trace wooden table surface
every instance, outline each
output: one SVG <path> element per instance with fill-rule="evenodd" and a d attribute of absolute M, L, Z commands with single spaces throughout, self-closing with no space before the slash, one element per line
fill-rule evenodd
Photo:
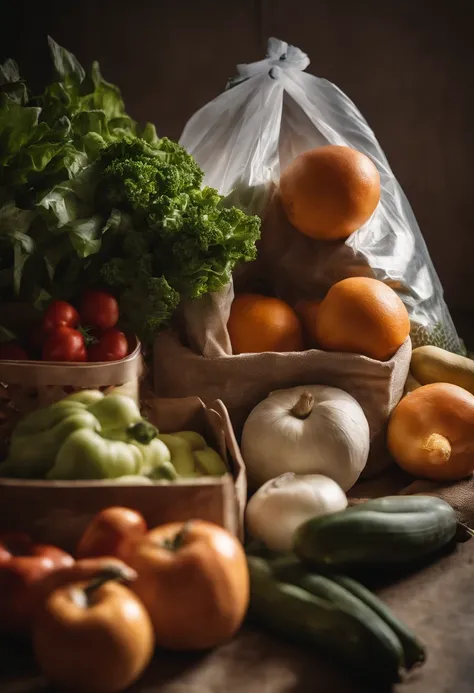
<path fill-rule="evenodd" d="M 312 651 L 304 650 L 249 629 L 244 629 L 234 641 L 205 656 L 158 654 L 141 681 L 130 690 L 135 693 L 381 693 L 372 686 L 354 683 L 344 671 L 324 661 Z M 384 599 L 405 622 L 412 627 L 428 647 L 428 660 L 424 668 L 402 685 L 396 687 L 395 693 L 471 693 L 474 689 L 474 658 L 472 654 L 474 635 L 474 540 L 458 547 L 455 552 L 397 584 L 384 588 L 380 593 Z M 0 693 L 45 693 L 52 691 L 38 672 L 28 651 L 10 643 L 2 643 L 0 647 Z"/>

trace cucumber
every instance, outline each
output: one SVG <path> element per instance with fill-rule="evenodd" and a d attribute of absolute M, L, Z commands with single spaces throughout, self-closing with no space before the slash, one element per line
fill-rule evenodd
<path fill-rule="evenodd" d="M 384 637 L 381 636 L 382 628 L 378 630 L 368 625 L 365 619 L 360 616 L 361 611 L 343 609 L 338 605 L 334 593 L 332 601 L 321 596 L 327 590 L 327 586 L 315 587 L 313 593 L 294 584 L 277 579 L 271 567 L 264 559 L 248 555 L 251 594 L 249 616 L 259 624 L 284 637 L 318 647 L 346 663 L 366 677 L 390 684 L 401 681 L 403 668 L 403 652 L 397 639 L 388 634 L 391 629 L 386 628 Z"/>
<path fill-rule="evenodd" d="M 373 567 L 411 563 L 430 555 L 449 543 L 458 535 L 459 527 L 455 512 L 449 504 L 439 498 L 428 496 L 392 496 L 384 498 L 371 500 L 337 513 L 311 519 L 300 526 L 295 534 L 294 549 L 297 556 L 305 562 L 334 569 L 350 569 L 369 565 Z"/>
<path fill-rule="evenodd" d="M 335 581 L 329 576 L 307 572 L 297 558 L 285 558 L 271 562 L 271 568 L 276 578 L 299 587 L 316 596 L 330 602 L 350 616 L 362 622 L 378 641 L 385 651 L 389 653 L 391 657 L 395 657 L 400 667 L 408 668 L 405 662 L 404 651 L 398 638 L 394 632 L 379 615 L 351 592 Z"/>
<path fill-rule="evenodd" d="M 426 659 L 426 651 L 424 646 L 412 632 L 400 621 L 395 616 L 387 606 L 373 593 L 364 586 L 352 578 L 345 576 L 332 574 L 330 579 L 353 594 L 356 598 L 363 602 L 376 614 L 382 618 L 395 634 L 398 638 L 403 649 L 406 668 L 409 670 L 416 666 L 423 664 Z"/>

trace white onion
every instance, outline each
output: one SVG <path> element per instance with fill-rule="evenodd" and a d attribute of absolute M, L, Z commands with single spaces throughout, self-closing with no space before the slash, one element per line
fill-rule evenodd
<path fill-rule="evenodd" d="M 251 498 L 246 509 L 246 518 L 247 530 L 252 537 L 265 543 L 268 548 L 274 551 L 285 552 L 292 550 L 294 533 L 301 524 L 314 517 L 344 510 L 347 506 L 347 498 L 340 486 L 334 480 L 322 475 L 296 475 L 292 473 L 285 473 L 265 483 Z"/>

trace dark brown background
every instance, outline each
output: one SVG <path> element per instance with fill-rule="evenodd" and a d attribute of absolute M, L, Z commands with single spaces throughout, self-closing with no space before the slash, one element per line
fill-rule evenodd
<path fill-rule="evenodd" d="M 185 122 L 195 110 L 221 92 L 238 62 L 251 62 L 264 56 L 267 38 L 273 35 L 301 47 L 312 58 L 309 71 L 337 83 L 356 103 L 377 134 L 393 168 L 411 202 L 444 285 L 447 299 L 463 334 L 467 328 L 465 315 L 474 310 L 473 272 L 474 220 L 472 159 L 474 152 L 473 0 L 451 0 L 437 3 L 432 0 L 227 0 L 100 0 L 27 2 L 23 0 L 0 3 L 9 12 L 0 19 L 0 58 L 15 57 L 32 86 L 38 87 L 50 76 L 46 34 L 74 52 L 85 65 L 98 58 L 105 77 L 121 87 L 129 112 L 139 121 L 152 120 L 160 133 L 178 138 Z"/>

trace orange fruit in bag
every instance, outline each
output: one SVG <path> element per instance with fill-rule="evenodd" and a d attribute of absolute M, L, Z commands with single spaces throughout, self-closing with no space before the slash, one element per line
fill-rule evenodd
<path fill-rule="evenodd" d="M 302 326 L 298 317 L 293 309 L 286 303 L 280 299 L 256 294 L 242 294 L 236 296 L 232 305 L 227 326 L 234 354 L 248 353 L 301 351 L 304 347 Z"/>
<path fill-rule="evenodd" d="M 402 301 L 395 291 L 379 280 L 363 277 L 355 277 L 345 279 L 333 285 L 319 306 L 317 315 L 316 328 L 317 343 L 323 350 L 357 353 L 382 361 L 390 359 L 404 342 L 410 331 L 410 323 L 408 313 Z"/>
<path fill-rule="evenodd" d="M 343 146 L 329 145 L 310 150 L 301 154 L 283 171 L 280 181 L 280 195 L 286 215 L 293 226 L 306 235 L 319 240 L 333 240 L 344 239 L 357 230 L 368 220 L 375 210 L 380 199 L 380 178 L 377 168 L 370 158 L 357 150 Z"/>
<path fill-rule="evenodd" d="M 295 310 L 302 323 L 305 335 L 305 340 L 309 348 L 315 348 L 318 346 L 317 339 L 317 321 L 322 300 L 318 299 L 300 299 L 295 306 Z"/>

